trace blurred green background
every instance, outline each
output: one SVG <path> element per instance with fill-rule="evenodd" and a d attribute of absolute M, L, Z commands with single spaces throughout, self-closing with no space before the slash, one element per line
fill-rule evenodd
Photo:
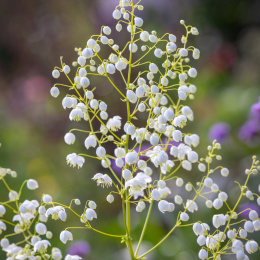
<path fill-rule="evenodd" d="M 41 186 L 34 195 L 40 198 L 42 193 L 49 193 L 57 200 L 69 204 L 71 198 L 79 198 L 83 201 L 91 199 L 98 203 L 98 220 L 93 222 L 93 226 L 105 231 L 122 234 L 123 228 L 120 213 L 120 204 L 118 200 L 110 206 L 104 199 L 109 191 L 97 187 L 90 178 L 101 168 L 94 161 L 88 160 L 82 170 L 74 169 L 67 166 L 65 158 L 68 153 L 84 151 L 83 141 L 85 136 L 79 134 L 78 142 L 72 146 L 67 146 L 63 140 L 64 134 L 76 124 L 69 122 L 68 113 L 60 106 L 64 91 L 55 101 L 49 94 L 50 88 L 55 82 L 51 76 L 52 69 L 59 64 L 59 58 L 63 55 L 65 63 L 69 64 L 76 59 L 74 47 L 82 47 L 90 36 L 100 30 L 100 26 L 107 25 L 113 27 L 114 23 L 111 14 L 118 0 L 57 0 L 53 1 L 39 0 L 14 1 L 2 0 L 0 4 L 1 13 L 0 18 L 1 31 L 0 36 L 0 141 L 2 145 L 0 152 L 0 165 L 18 171 L 18 179 L 13 183 L 14 189 L 26 178 L 36 178 Z M 244 169 L 250 165 L 251 155 L 260 153 L 259 132 L 249 141 L 240 140 L 239 133 L 240 129 L 248 120 L 251 105 L 258 102 L 260 94 L 260 15 L 260 1 L 254 0 L 143 0 L 144 10 L 141 14 L 145 21 L 144 29 L 150 31 L 154 29 L 161 35 L 166 32 L 174 33 L 180 38 L 184 30 L 178 22 L 182 19 L 199 29 L 200 35 L 193 40 L 193 44 L 201 50 L 201 59 L 192 63 L 197 69 L 200 75 L 193 81 L 198 89 L 194 101 L 188 101 L 195 113 L 195 121 L 189 125 L 189 130 L 201 136 L 201 144 L 197 150 L 203 156 L 210 141 L 208 133 L 212 125 L 219 122 L 227 122 L 231 130 L 223 142 L 222 154 L 224 158 L 222 164 L 230 168 L 232 180 L 242 180 Z M 198 246 L 194 243 L 195 235 L 187 228 L 182 232 L 178 231 L 165 242 L 149 259 L 197 259 Z M 84 259 L 128 259 L 124 256 L 123 245 L 112 239 L 103 237 L 90 231 L 82 231 L 74 234 L 74 240 L 84 240 L 88 242 L 92 253 Z M 151 220 L 151 225 L 145 237 L 148 249 L 162 237 L 170 228 L 173 221 L 167 214 L 163 215 L 154 210 Z M 119 107 L 111 99 L 115 93 L 109 86 L 105 87 L 100 84 L 96 95 L 112 105 L 110 115 L 115 114 Z M 59 242 L 58 235 L 64 226 L 60 222 L 50 221 L 55 234 L 52 241 L 65 251 L 66 247 Z M 136 240 L 140 233 L 145 214 L 136 214 L 136 220 L 133 224 Z M 203 214 L 205 222 L 212 212 L 205 208 Z M 1 185 L 0 190 L 1 201 L 5 199 L 6 194 Z M 251 182 L 256 190 L 259 182 L 258 176 Z M 259 253 L 249 259 L 259 259 Z M 78 224 L 75 220 L 71 219 L 72 226 Z M 226 185 L 231 190 L 235 185 Z M 0 259 L 4 257 L 0 252 Z"/>

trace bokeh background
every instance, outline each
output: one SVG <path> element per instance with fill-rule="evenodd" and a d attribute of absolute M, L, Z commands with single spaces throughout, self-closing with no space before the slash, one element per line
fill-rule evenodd
<path fill-rule="evenodd" d="M 0 24 L 1 28 L 0 39 L 0 141 L 2 145 L 0 152 L 0 165 L 18 171 L 18 179 L 12 184 L 17 188 L 24 178 L 37 178 L 41 188 L 31 195 L 40 198 L 42 193 L 49 193 L 57 200 L 68 204 L 71 198 L 92 199 L 98 203 L 98 219 L 93 226 L 107 232 L 122 233 L 122 223 L 120 213 L 120 205 L 117 201 L 110 206 L 104 199 L 108 190 L 98 189 L 90 179 L 99 169 L 99 165 L 92 161 L 87 161 L 87 165 L 79 170 L 71 168 L 66 164 L 66 155 L 75 151 L 80 153 L 84 148 L 82 143 L 78 142 L 72 147 L 65 144 L 63 140 L 64 134 L 73 127 L 68 118 L 68 112 L 61 107 L 61 97 L 55 100 L 49 95 L 50 88 L 55 82 L 51 76 L 52 69 L 59 64 L 59 58 L 63 55 L 65 63 L 70 64 L 76 59 L 75 47 L 82 47 L 90 36 L 100 30 L 100 26 L 105 25 L 113 26 L 112 12 L 119 0 L 57 0 L 53 1 L 37 0 L 15 1 L 1 0 L 0 5 Z M 260 154 L 259 132 L 260 128 L 259 119 L 250 113 L 251 106 L 257 102 L 260 95 L 260 0 L 143 0 L 144 10 L 141 15 L 145 20 L 145 29 L 150 31 L 154 29 L 161 35 L 167 31 L 181 37 L 183 31 L 179 23 L 180 19 L 184 19 L 186 23 L 198 27 L 201 36 L 195 38 L 193 44 L 201 50 L 201 59 L 193 65 L 198 69 L 199 75 L 194 82 L 198 89 L 194 101 L 189 102 L 195 112 L 195 122 L 190 124 L 191 131 L 200 135 L 201 141 L 198 151 L 205 156 L 207 146 L 212 138 L 218 138 L 223 144 L 222 154 L 224 159 L 221 163 L 231 170 L 231 179 L 242 181 L 244 169 L 249 166 L 252 154 Z M 80 250 L 85 259 L 127 259 L 122 245 L 112 239 L 103 237 L 90 231 L 84 230 L 74 234 L 74 240 L 86 241 L 80 244 L 70 245 L 70 250 Z M 198 246 L 193 242 L 196 237 L 188 228 L 182 232 L 178 231 L 165 242 L 149 259 L 197 259 Z M 170 229 L 172 220 L 170 216 L 160 214 L 155 210 L 152 215 L 150 227 L 145 237 L 147 249 L 156 242 Z M 114 94 L 113 89 L 101 83 L 97 90 L 97 95 L 111 105 L 111 115 L 120 109 L 117 104 L 110 101 Z M 51 221 L 51 229 L 55 229 L 53 241 L 65 251 L 69 249 L 59 242 L 58 235 L 64 226 L 59 222 Z M 139 235 L 145 214 L 138 214 L 133 225 L 135 232 Z M 207 208 L 201 213 L 205 221 L 212 212 Z M 250 184 L 257 190 L 259 176 Z M 1 200 L 5 199 L 6 194 L 1 185 L 0 192 Z M 222 184 L 229 190 L 234 189 L 234 184 Z M 72 226 L 79 225 L 71 218 Z M 260 255 L 256 254 L 251 259 L 259 259 Z M 253 237 L 260 242 L 259 237 Z M 101 214 L 105 209 L 106 215 Z M 1 253 L 0 258 L 5 259 Z"/>

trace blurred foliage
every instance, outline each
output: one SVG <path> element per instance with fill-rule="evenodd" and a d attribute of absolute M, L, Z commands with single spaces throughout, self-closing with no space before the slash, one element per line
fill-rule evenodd
<path fill-rule="evenodd" d="M 118 0 L 77 1 L 65 0 L 46 1 L 42 0 L 13 1 L 1 0 L 0 5 L 1 14 L 0 55 L 0 139 L 2 145 L 0 152 L 0 163 L 2 167 L 8 167 L 18 172 L 18 177 L 13 188 L 18 188 L 24 178 L 37 178 L 41 188 L 34 194 L 39 200 L 42 193 L 49 193 L 58 201 L 69 204 L 71 198 L 79 198 L 83 201 L 90 199 L 97 201 L 99 221 L 93 224 L 100 229 L 108 232 L 117 233 L 123 232 L 123 227 L 119 216 L 121 204 L 116 201 L 110 206 L 104 199 L 108 192 L 95 186 L 90 178 L 99 170 L 99 166 L 90 159 L 82 170 L 67 167 L 65 158 L 68 153 L 84 149 L 83 145 L 84 135 L 79 135 L 77 143 L 72 147 L 65 146 L 63 136 L 74 125 L 69 121 L 67 112 L 62 109 L 60 96 L 57 103 L 49 95 L 49 90 L 53 82 L 51 72 L 54 66 L 59 63 L 59 56 L 66 56 L 65 62 L 70 63 L 75 59 L 74 47 L 84 46 L 87 39 L 104 24 L 113 25 L 111 13 Z M 260 55 L 260 18 L 259 14 L 260 4 L 259 0 L 159 0 L 143 0 L 145 25 L 146 30 L 156 29 L 160 35 L 166 32 L 174 33 L 180 38 L 182 32 L 178 20 L 183 19 L 199 29 L 200 35 L 194 43 L 201 51 L 202 56 L 198 64 L 193 64 L 198 68 L 199 76 L 194 82 L 198 89 L 194 101 L 189 102 L 195 113 L 195 121 L 188 127 L 201 136 L 201 144 L 197 151 L 204 155 L 209 142 L 208 135 L 209 128 L 217 122 L 228 122 L 231 127 L 231 135 L 222 148 L 223 165 L 230 167 L 232 180 L 242 180 L 244 168 L 249 165 L 251 155 L 260 153 L 259 143 L 251 146 L 238 140 L 238 131 L 247 118 L 251 105 L 257 102 L 260 95 L 260 75 L 259 71 Z M 150 259 L 196 259 L 199 247 L 193 242 L 196 237 L 187 227 L 183 232 L 177 231 L 154 254 Z M 93 253 L 86 259 L 128 259 L 123 257 L 122 246 L 112 239 L 103 237 L 95 233 L 83 230 L 74 235 L 74 239 L 82 239 L 89 242 Z M 173 221 L 169 216 L 160 214 L 154 210 L 151 220 L 151 225 L 145 237 L 148 249 L 159 240 L 170 228 Z M 110 106 L 111 115 L 117 113 L 119 108 L 112 98 L 115 93 L 110 86 L 102 86 L 102 82 L 97 82 L 97 92 Z M 54 230 L 53 242 L 65 250 L 65 246 L 59 242 L 58 235 L 63 226 L 60 222 L 51 221 L 50 230 Z M 136 219 L 133 223 L 135 234 L 140 234 L 145 215 L 136 213 Z M 204 211 L 199 213 L 208 220 L 209 209 Z M 0 187 L 0 198 L 6 196 L 7 192 Z M 223 184 L 230 190 L 234 189 L 234 184 Z M 260 255 L 256 253 L 252 259 L 259 259 Z M 257 189 L 257 181 L 251 184 Z M 79 225 L 74 220 L 71 225 Z M 101 214 L 105 209 L 106 215 Z"/>

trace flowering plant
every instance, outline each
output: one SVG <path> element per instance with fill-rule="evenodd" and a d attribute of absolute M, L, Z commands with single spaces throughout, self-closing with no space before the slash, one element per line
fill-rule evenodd
<path fill-rule="evenodd" d="M 73 129 L 65 135 L 64 140 L 69 145 L 73 145 L 76 140 L 75 132 L 82 132 L 85 136 L 84 144 L 87 151 L 95 148 L 96 156 L 86 153 L 72 153 L 67 156 L 67 163 L 74 167 L 84 167 L 86 157 L 100 161 L 103 168 L 102 173 L 95 173 L 92 178 L 100 187 L 109 189 L 106 201 L 111 204 L 116 200 L 121 200 L 125 230 L 125 234 L 109 234 L 93 227 L 92 221 L 97 218 L 96 203 L 87 199 L 83 211 L 74 210 L 73 204 L 80 205 L 80 201 L 74 198 L 68 206 L 53 201 L 50 195 L 44 194 L 40 203 L 36 200 L 20 202 L 20 196 L 25 183 L 30 190 L 39 187 L 35 180 L 25 181 L 19 192 L 11 190 L 5 179 L 8 174 L 15 175 L 11 170 L 2 169 L 0 179 L 9 191 L 9 200 L 0 204 L 0 217 L 4 216 L 7 206 L 15 214 L 12 223 L 4 219 L 0 221 L 0 231 L 7 229 L 5 223 L 14 226 L 14 234 L 6 235 L 1 241 L 1 245 L 9 260 L 14 259 L 62 259 L 61 251 L 55 247 L 48 254 L 49 240 L 52 235 L 44 223 L 51 217 L 56 220 L 66 221 L 68 211 L 72 212 L 82 224 L 82 227 L 119 240 L 126 244 L 131 260 L 144 259 L 176 230 L 183 227 L 192 226 L 198 243 L 201 248 L 198 254 L 199 259 L 219 259 L 226 254 L 235 254 L 237 259 L 248 259 L 246 253 L 251 254 L 258 250 L 257 242 L 247 238 L 247 234 L 260 230 L 260 220 L 256 211 L 250 210 L 250 220 L 238 219 L 242 212 L 237 212 L 237 208 L 243 197 L 260 202 L 259 195 L 252 192 L 247 186 L 250 177 L 257 174 L 259 169 L 259 162 L 254 156 L 251 167 L 245 171 L 246 179 L 242 185 L 238 183 L 240 193 L 235 204 L 229 203 L 227 194 L 212 180 L 212 175 L 220 172 L 223 177 L 228 177 L 230 171 L 222 166 L 215 166 L 214 161 L 223 159 L 217 152 L 222 146 L 215 141 L 209 146 L 207 155 L 201 158 L 195 150 L 199 143 L 199 136 L 195 134 L 185 133 L 184 128 L 189 121 L 193 121 L 194 117 L 192 109 L 182 103 L 188 98 L 193 99 L 197 88 L 187 81 L 197 76 L 197 70 L 190 66 L 190 53 L 195 60 L 199 58 L 201 52 L 196 48 L 188 45 L 188 36 L 200 34 L 196 28 L 181 22 L 185 29 L 185 34 L 181 39 L 180 47 L 177 46 L 175 35 L 167 33 L 160 37 L 156 31 L 148 32 L 143 30 L 143 19 L 135 15 L 136 10 L 144 10 L 141 1 L 121 0 L 111 16 L 117 21 L 116 28 L 117 32 L 128 31 L 130 38 L 122 48 L 110 37 L 112 30 L 107 26 L 102 26 L 100 34 L 91 36 L 84 48 L 75 48 L 79 58 L 73 64 L 77 71 L 71 78 L 71 68 L 61 60 L 61 67 L 55 67 L 52 73 L 54 78 L 59 78 L 62 73 L 68 79 L 68 84 L 56 83 L 51 89 L 51 96 L 58 97 L 60 93 L 59 87 L 65 87 L 69 92 L 62 100 L 62 106 L 71 110 L 69 116 L 70 121 L 85 121 L 88 126 L 83 129 Z M 160 214 L 172 214 L 175 220 L 169 232 L 159 239 L 157 244 L 141 255 L 139 251 L 149 224 L 149 220 L 153 207 L 157 207 Z M 125 119 L 118 115 L 109 116 L 107 103 L 95 98 L 95 77 L 106 79 L 115 89 L 125 107 Z M 146 211 L 146 219 L 135 250 L 133 246 L 131 224 L 131 210 L 133 206 L 139 214 Z M 220 212 L 214 215 L 210 223 L 204 223 L 199 220 L 191 223 L 189 216 L 203 206 L 200 199 L 205 202 L 205 207 L 214 208 Z M 183 170 L 199 172 L 198 181 L 184 181 L 181 175 Z M 64 244 L 69 240 L 73 240 L 72 227 L 68 227 L 60 233 L 60 239 Z M 8 236 L 19 235 L 23 237 L 18 243 L 9 244 Z M 82 259 L 78 256 L 66 255 L 65 260 Z M 157 60 L 153 63 L 147 58 L 152 52 Z M 168 199 L 170 194 L 174 194 L 174 202 Z M 117 73 L 122 81 L 115 82 Z M 106 152 L 113 146 L 114 153 Z M 143 54 L 139 55 L 139 48 Z M 48 239 L 41 239 L 44 235 Z M 103 54 L 101 47 L 105 49 Z"/>

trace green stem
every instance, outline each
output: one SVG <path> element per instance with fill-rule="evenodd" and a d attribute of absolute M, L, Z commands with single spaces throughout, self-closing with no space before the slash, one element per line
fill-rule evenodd
<path fill-rule="evenodd" d="M 153 200 L 150 204 L 150 205 L 146 218 L 145 222 L 140 238 L 135 252 L 135 256 L 137 256 L 139 249 L 141 245 L 141 243 L 143 239 L 145 233 L 149 220 L 153 204 Z"/>

